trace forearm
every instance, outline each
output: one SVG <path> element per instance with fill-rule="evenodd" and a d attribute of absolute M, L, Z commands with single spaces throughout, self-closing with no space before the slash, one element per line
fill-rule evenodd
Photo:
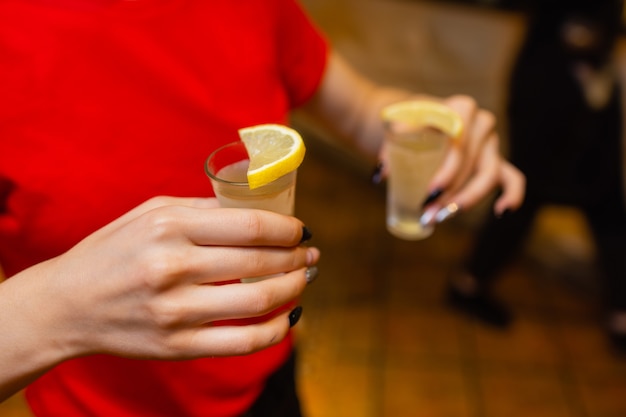
<path fill-rule="evenodd" d="M 326 71 L 318 92 L 306 107 L 305 111 L 337 136 L 355 147 L 365 154 L 374 157 L 378 154 L 383 138 L 383 128 L 380 116 L 381 109 L 388 104 L 416 96 L 408 90 L 377 85 L 357 72 L 339 55 L 331 53 Z"/>
<path fill-rule="evenodd" d="M 46 371 L 64 359 L 62 344 L 58 342 L 60 338 L 53 326 L 47 325 L 51 317 L 48 306 L 54 304 L 55 300 L 39 297 L 44 293 L 36 286 L 37 280 L 33 280 L 25 273 L 0 283 L 0 341 L 0 402 L 4 400 L 26 386 Z"/>

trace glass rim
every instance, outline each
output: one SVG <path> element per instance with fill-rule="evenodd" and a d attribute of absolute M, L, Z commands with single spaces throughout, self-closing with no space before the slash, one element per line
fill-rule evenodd
<path fill-rule="evenodd" d="M 242 186 L 248 187 L 249 183 L 246 181 L 230 181 L 219 177 L 211 172 L 209 168 L 209 162 L 214 155 L 220 151 L 230 147 L 237 146 L 246 146 L 240 141 L 234 141 L 221 146 L 216 149 L 205 159 L 204 168 L 205 174 L 211 179 L 223 183 L 235 186 Z"/>

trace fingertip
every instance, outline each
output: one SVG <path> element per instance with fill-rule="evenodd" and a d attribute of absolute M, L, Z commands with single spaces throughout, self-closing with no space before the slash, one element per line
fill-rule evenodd
<path fill-rule="evenodd" d="M 435 189 L 431 191 L 423 202 L 422 204 L 422 208 L 423 208 L 437 200 L 443 193 L 443 190 L 440 188 L 435 188 Z"/>
<path fill-rule="evenodd" d="M 500 211 L 496 211 L 495 214 L 496 218 L 501 219 L 503 219 L 509 217 L 512 212 L 513 211 L 509 208 L 506 208 Z"/>
<path fill-rule="evenodd" d="M 319 270 L 317 266 L 311 266 L 306 269 L 305 273 L 305 277 L 307 284 L 310 284 L 315 281 L 319 274 Z"/>
<path fill-rule="evenodd" d="M 306 226 L 302 226 L 302 235 L 300 241 L 300 243 L 303 243 L 308 241 L 312 238 L 313 234 L 312 233 Z"/>
<path fill-rule="evenodd" d="M 517 210 L 521 206 L 523 202 L 523 198 L 521 198 L 510 190 L 505 189 L 500 197 L 498 197 L 494 203 L 493 209 L 495 217 L 502 217 L 507 215 Z"/>
<path fill-rule="evenodd" d="M 378 185 L 382 183 L 383 179 L 383 164 L 382 162 L 378 162 L 378 163 L 373 170 L 370 177 L 370 180 L 373 185 Z"/>
<path fill-rule="evenodd" d="M 308 266 L 312 266 L 316 264 L 319 260 L 321 254 L 319 249 L 315 247 L 309 247 L 307 248 L 306 259 L 306 265 Z"/>
<path fill-rule="evenodd" d="M 288 315 L 289 325 L 290 328 L 296 325 L 300 319 L 302 314 L 303 308 L 300 306 L 298 306 L 292 310 Z"/>
<path fill-rule="evenodd" d="M 507 211 L 512 212 L 518 209 L 523 203 L 523 192 L 511 190 L 512 189 L 505 189 L 500 197 L 495 200 L 494 207 L 494 214 L 497 216 L 502 216 L 506 210 Z"/>
<path fill-rule="evenodd" d="M 453 202 L 447 205 L 438 211 L 435 215 L 435 222 L 438 224 L 442 222 L 458 215 L 461 210 L 461 208 L 459 204 Z"/>

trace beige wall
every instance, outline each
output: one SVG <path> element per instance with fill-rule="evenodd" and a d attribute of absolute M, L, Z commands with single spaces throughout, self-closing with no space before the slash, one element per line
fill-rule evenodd
<path fill-rule="evenodd" d="M 359 70 L 374 80 L 384 83 L 442 96 L 464 93 L 475 97 L 482 106 L 495 112 L 501 119 L 507 73 L 524 28 L 524 21 L 520 15 L 481 8 L 452 5 L 446 2 L 407 0 L 300 0 L 327 35 L 335 48 L 340 52 Z M 500 132 L 504 135 L 504 124 Z"/>

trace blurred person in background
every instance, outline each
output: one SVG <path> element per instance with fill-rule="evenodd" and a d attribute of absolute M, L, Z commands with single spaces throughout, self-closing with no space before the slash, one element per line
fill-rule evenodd
<path fill-rule="evenodd" d="M 553 0 L 549 1 L 521 1 L 513 6 L 524 8 L 529 17 L 529 26 L 510 78 L 508 105 L 510 161 L 526 175 L 527 185 L 525 201 L 518 211 L 488 216 L 462 269 L 453 273 L 447 290 L 447 300 L 452 307 L 485 323 L 500 328 L 508 328 L 514 317 L 507 306 L 493 296 L 493 288 L 503 269 L 517 253 L 528 235 L 539 209 L 548 203 L 578 207 L 588 221 L 597 249 L 598 260 L 604 278 L 609 340 L 619 352 L 626 353 L 626 210 L 624 195 L 623 164 L 624 152 L 622 139 L 623 105 L 620 94 L 619 71 L 616 60 L 622 28 L 622 0 Z"/>

